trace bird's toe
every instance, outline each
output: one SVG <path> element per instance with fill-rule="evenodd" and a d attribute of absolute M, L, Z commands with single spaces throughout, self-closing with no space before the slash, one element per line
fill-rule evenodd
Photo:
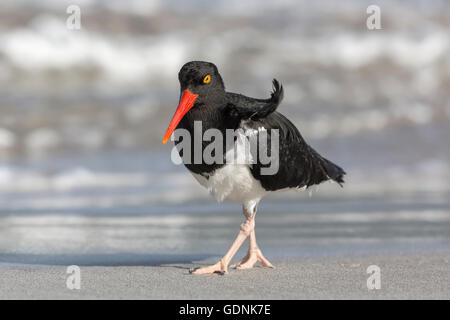
<path fill-rule="evenodd" d="M 190 274 L 194 273 L 196 270 L 200 269 L 200 267 L 196 267 L 194 268 L 190 268 L 189 271 Z"/>

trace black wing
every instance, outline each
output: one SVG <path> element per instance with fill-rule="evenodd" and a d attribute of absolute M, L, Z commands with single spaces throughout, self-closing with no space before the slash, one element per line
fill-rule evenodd
<path fill-rule="evenodd" d="M 297 188 L 308 187 L 332 179 L 342 186 L 343 181 L 344 170 L 340 167 L 323 157 L 305 142 L 297 128 L 285 117 L 281 114 L 277 112 L 273 112 L 266 117 L 258 120 L 248 121 L 245 122 L 245 127 L 256 130 L 262 127 L 267 130 L 267 143 L 268 147 L 266 152 L 270 155 L 270 143 L 273 135 L 269 129 L 278 129 L 279 137 L 279 163 L 278 170 L 275 174 L 269 175 L 263 175 L 261 169 L 270 165 L 263 165 L 259 156 L 255 164 L 250 166 L 252 174 L 255 178 L 259 180 L 264 188 L 271 191 L 287 188 Z"/>
<path fill-rule="evenodd" d="M 259 152 L 252 152 L 255 163 L 250 166 L 252 175 L 259 180 L 264 188 L 271 191 L 287 188 L 297 188 L 308 187 L 330 179 L 334 180 L 342 186 L 344 170 L 322 156 L 306 143 L 298 130 L 286 117 L 276 111 L 283 97 L 283 86 L 274 78 L 273 83 L 274 89 L 269 99 L 256 99 L 233 93 L 227 93 L 228 103 L 224 110 L 229 123 L 236 127 L 240 127 L 245 130 L 251 130 L 258 133 L 258 139 L 262 138 L 260 131 L 263 127 L 266 132 L 268 150 L 261 151 L 271 157 L 270 150 L 272 135 L 271 129 L 278 129 L 279 139 L 278 171 L 272 175 L 263 174 L 261 168 L 269 168 L 272 164 L 262 164 L 266 162 L 262 160 Z"/>
<path fill-rule="evenodd" d="M 252 120 L 256 120 L 267 117 L 267 116 L 275 111 L 282 100 L 284 94 L 282 85 L 275 79 L 273 79 L 273 91 L 269 99 L 258 99 L 252 98 L 239 94 L 231 93 L 227 93 L 228 103 L 226 112 L 233 118 L 244 120 L 248 119 Z"/>

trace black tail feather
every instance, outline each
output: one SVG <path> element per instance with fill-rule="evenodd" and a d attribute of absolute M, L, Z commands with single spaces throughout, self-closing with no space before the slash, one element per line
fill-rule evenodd
<path fill-rule="evenodd" d="M 323 167 L 328 177 L 339 184 L 342 188 L 343 186 L 344 181 L 343 177 L 346 173 L 342 168 L 337 165 L 326 159 L 322 159 L 324 160 L 323 165 Z"/>

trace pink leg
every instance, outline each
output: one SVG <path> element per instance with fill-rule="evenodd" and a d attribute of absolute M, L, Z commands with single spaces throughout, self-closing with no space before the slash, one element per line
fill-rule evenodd
<path fill-rule="evenodd" d="M 242 224 L 241 223 L 241 228 L 239 233 L 235 240 L 227 252 L 220 261 L 213 265 L 205 267 L 199 268 L 194 269 L 189 271 L 192 274 L 208 274 L 217 273 L 224 274 L 228 272 L 228 265 L 235 254 L 245 240 L 250 234 L 254 228 L 254 216 L 247 216 L 247 220 Z"/>
<path fill-rule="evenodd" d="M 250 242 L 248 254 L 238 263 L 233 266 L 237 269 L 248 269 L 253 268 L 254 265 L 259 261 L 263 266 L 267 267 L 274 268 L 272 264 L 264 257 L 256 242 L 255 231 L 253 230 L 250 235 Z"/>
<path fill-rule="evenodd" d="M 263 266 L 267 267 L 274 268 L 272 264 L 265 258 L 258 246 L 256 242 L 255 230 L 253 229 L 250 234 L 249 239 L 249 249 L 248 253 L 241 261 L 231 267 L 238 269 L 248 269 L 253 268 L 254 265 L 259 261 Z M 256 205 L 253 210 L 253 218 L 256 213 Z"/>

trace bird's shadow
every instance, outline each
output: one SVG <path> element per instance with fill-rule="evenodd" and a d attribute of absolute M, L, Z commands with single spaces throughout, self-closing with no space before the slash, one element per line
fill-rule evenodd
<path fill-rule="evenodd" d="M 207 260 L 218 255 L 210 254 L 144 254 L 114 253 L 108 254 L 104 253 L 96 254 L 28 254 L 0 253 L 0 264 L 7 265 L 32 265 L 55 266 L 67 266 L 71 265 L 84 266 L 107 266 L 111 267 L 132 266 L 144 266 L 169 267 L 183 269 L 187 270 L 199 261 Z"/>

